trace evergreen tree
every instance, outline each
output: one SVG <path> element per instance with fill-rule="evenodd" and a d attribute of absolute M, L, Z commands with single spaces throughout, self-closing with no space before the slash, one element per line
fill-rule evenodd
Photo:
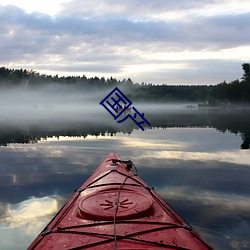
<path fill-rule="evenodd" d="M 243 66 L 242 67 L 244 72 L 243 77 L 242 76 L 243 81 L 248 82 L 250 82 L 250 64 L 249 63 L 245 63 L 241 65 Z"/>

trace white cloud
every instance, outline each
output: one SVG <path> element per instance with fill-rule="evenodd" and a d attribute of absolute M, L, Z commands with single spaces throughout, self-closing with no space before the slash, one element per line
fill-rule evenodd
<path fill-rule="evenodd" d="M 5 211 L 5 216 L 1 218 L 0 222 L 13 228 L 15 227 L 19 227 L 24 224 L 28 225 L 32 224 L 33 225 L 35 224 L 34 221 L 41 221 L 42 218 L 50 217 L 58 211 L 59 207 L 58 208 L 58 203 L 55 197 L 44 197 L 42 198 L 32 198 L 15 205 L 12 205 L 8 204 L 7 208 Z M 25 233 L 29 233 L 33 234 L 33 230 L 29 230 L 30 226 L 26 228 L 28 231 Z"/>
<path fill-rule="evenodd" d="M 35 12 L 39 12 L 46 13 L 53 16 L 54 15 L 55 15 L 62 9 L 64 4 L 67 1 L 63 0 L 52 0 L 54 1 L 48 0 L 39 1 L 25 0 L 21 0 L 23 1 L 17 0 L 1 0 L 0 3 L 0 4 L 5 5 L 14 5 L 19 7 L 23 9 L 28 13 Z"/>
<path fill-rule="evenodd" d="M 35 197 L 23 201 L 17 204 L 5 204 L 4 214 L 0 217 L 0 235 L 1 249 L 25 249 L 35 238 L 42 230 L 45 226 L 52 218 L 56 213 L 62 205 L 58 201 L 62 198 L 54 196 L 50 196 L 52 197 L 34 198 Z"/>

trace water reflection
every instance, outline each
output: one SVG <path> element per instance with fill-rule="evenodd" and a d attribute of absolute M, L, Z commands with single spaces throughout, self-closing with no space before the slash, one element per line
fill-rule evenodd
<path fill-rule="evenodd" d="M 1 249 L 25 249 L 58 209 L 90 175 L 107 154 L 111 151 L 116 151 L 125 159 L 130 159 L 136 164 L 140 176 L 150 185 L 188 221 L 197 228 L 202 235 L 217 249 L 250 249 L 250 200 L 249 196 L 250 192 L 249 180 L 250 176 L 250 157 L 249 150 L 239 150 L 243 138 L 241 134 L 249 128 L 248 118 L 245 118 L 245 128 L 235 117 L 227 118 L 217 115 L 212 117 L 203 112 L 199 115 L 190 113 L 186 116 L 180 113 L 170 114 L 154 120 L 155 125 L 144 132 L 135 128 L 133 123 L 118 127 L 114 125 L 113 120 L 103 124 L 97 122 L 92 125 L 79 123 L 51 123 L 47 128 L 36 125 L 29 126 L 24 134 L 24 129 L 17 130 L 13 127 L 6 130 L 1 130 L 1 135 L 5 135 L 7 147 L 0 147 L 0 232 Z M 13 139 L 17 134 L 30 136 L 38 143 L 28 144 L 21 144 Z M 220 120 L 228 120 L 224 125 L 218 125 Z M 152 118 L 157 114 L 151 114 Z"/>
<path fill-rule="evenodd" d="M 70 115 L 68 113 L 62 117 L 52 115 L 43 119 L 25 120 L 19 119 L 17 123 L 16 119 L 0 121 L 0 145 L 6 146 L 12 143 L 37 143 L 39 140 L 54 137 L 60 138 L 60 136 L 81 137 L 87 137 L 88 135 L 101 136 L 109 135 L 113 136 L 118 133 L 130 134 L 134 131 L 140 130 L 138 126 L 130 120 L 126 120 L 125 122 L 118 124 L 109 116 L 99 110 L 99 112 L 93 113 L 74 113 Z M 182 107 L 174 110 L 155 106 L 152 108 L 147 107 L 147 118 L 152 125 L 146 129 L 159 128 L 173 128 L 177 127 L 181 128 L 206 127 L 214 128 L 223 133 L 227 131 L 234 134 L 241 136 L 242 140 L 239 145 L 239 148 L 248 149 L 250 144 L 250 109 L 242 109 L 231 110 L 217 109 L 219 110 L 196 109 L 188 110 Z M 144 109 L 139 106 L 142 110 Z"/>
<path fill-rule="evenodd" d="M 37 234 L 37 230 L 42 230 L 46 224 L 47 220 L 52 218 L 57 211 L 58 211 L 62 204 L 60 204 L 60 197 L 50 196 L 52 197 L 34 198 L 34 197 L 16 204 L 1 204 L 5 207 L 1 209 L 3 210 L 3 214 L 0 219 L 0 227 L 1 235 L 0 233 L 1 249 L 22 249 L 30 244 L 30 238 L 34 238 Z"/>
<path fill-rule="evenodd" d="M 47 217 L 57 212 L 59 208 L 58 203 L 55 197 L 50 197 L 36 198 L 34 197 L 16 204 L 7 204 L 4 210 L 5 212 L 5 218 L 0 220 L 0 222 L 6 225 L 8 224 L 11 228 L 14 228 L 29 224 L 31 224 L 31 220 L 32 222 L 31 228 L 35 221 L 39 222 L 37 223 L 41 222 L 44 217 Z M 32 230 L 30 230 L 30 227 L 26 227 L 25 232 L 26 233 L 32 233 Z"/>

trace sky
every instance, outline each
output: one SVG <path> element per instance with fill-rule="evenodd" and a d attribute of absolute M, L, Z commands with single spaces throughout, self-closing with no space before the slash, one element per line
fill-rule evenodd
<path fill-rule="evenodd" d="M 169 84 L 216 84 L 225 81 L 229 82 L 236 79 L 240 79 L 243 75 L 242 64 L 250 61 L 250 0 L 244 0 L 224 0 L 180 0 L 176 1 L 164 0 L 128 0 L 124 1 L 110 0 L 45 0 L 41 1 L 27 0 L 0 0 L 0 67 L 19 69 L 32 69 L 40 73 L 63 76 L 112 77 L 122 80 L 129 78 L 138 83 Z"/>

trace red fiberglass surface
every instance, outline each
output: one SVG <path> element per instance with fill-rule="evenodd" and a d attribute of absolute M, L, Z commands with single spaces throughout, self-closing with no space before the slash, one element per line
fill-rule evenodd
<path fill-rule="evenodd" d="M 131 161 L 125 161 L 115 153 L 110 153 L 93 174 L 75 193 L 72 197 L 38 236 L 28 249 L 127 249 L 213 249 L 205 243 L 194 229 L 188 224 L 163 200 L 157 194 L 153 189 L 132 171 L 133 165 Z"/>

